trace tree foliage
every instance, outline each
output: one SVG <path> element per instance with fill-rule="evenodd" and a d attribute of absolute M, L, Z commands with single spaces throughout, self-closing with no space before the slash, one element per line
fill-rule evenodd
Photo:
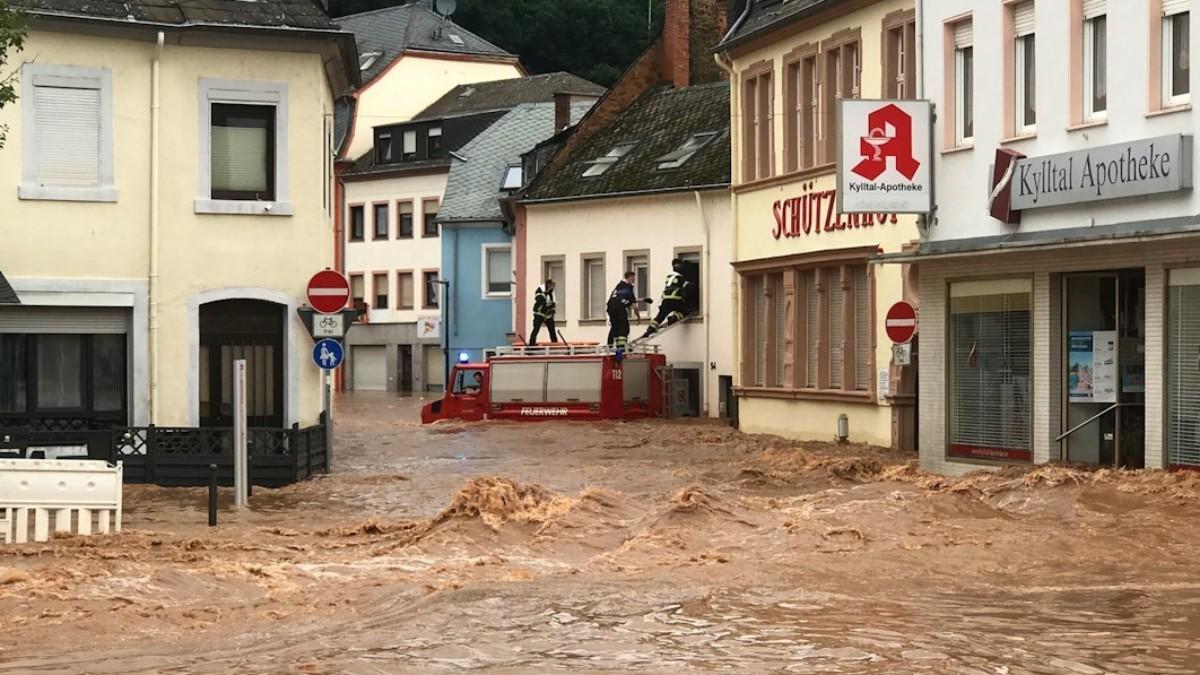
<path fill-rule="evenodd" d="M 609 87 L 644 49 L 661 27 L 663 9 L 662 0 L 458 0 L 458 8 L 453 17 L 456 23 L 507 50 L 517 54 L 530 72 L 540 73 L 564 70 Z M 334 5 L 339 16 L 397 4 L 396 0 L 342 0 Z"/>
<path fill-rule="evenodd" d="M 17 51 L 21 49 L 24 42 L 26 26 L 24 16 L 19 12 L 8 5 L 4 0 L 0 0 L 0 108 L 12 103 L 17 99 L 16 79 L 18 72 L 14 69 L 10 72 L 7 65 L 10 51 Z M 6 125 L 0 125 L 0 149 L 4 146 L 8 130 Z"/>

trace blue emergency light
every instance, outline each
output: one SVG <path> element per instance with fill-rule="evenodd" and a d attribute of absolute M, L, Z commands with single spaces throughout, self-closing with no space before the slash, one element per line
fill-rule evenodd
<path fill-rule="evenodd" d="M 469 353 L 465 352 L 459 352 L 458 359 L 460 363 L 469 363 Z"/>

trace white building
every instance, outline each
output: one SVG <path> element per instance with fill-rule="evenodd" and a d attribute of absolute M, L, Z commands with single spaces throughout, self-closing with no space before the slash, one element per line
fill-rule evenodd
<path fill-rule="evenodd" d="M 921 6 L 925 92 L 939 110 L 935 132 L 938 211 L 916 254 L 891 257 L 920 265 L 920 446 L 922 467 L 952 474 L 1007 463 L 1067 461 L 1134 467 L 1200 466 L 1200 220 L 1200 197 L 1191 187 L 1194 164 L 1191 135 L 1200 118 L 1191 105 L 1190 0 L 1135 2 L 1096 0 L 979 2 L 971 0 L 928 0 Z"/>

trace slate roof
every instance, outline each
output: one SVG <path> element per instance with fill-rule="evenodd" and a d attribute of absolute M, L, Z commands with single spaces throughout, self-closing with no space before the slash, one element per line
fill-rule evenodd
<path fill-rule="evenodd" d="M 462 159 L 455 159 L 450 170 L 444 195 L 438 215 L 438 222 L 502 222 L 503 216 L 499 202 L 501 181 L 507 166 L 520 164 L 522 155 L 540 142 L 554 135 L 555 112 L 553 103 L 532 103 L 517 106 L 456 152 Z M 584 115 L 591 106 L 591 102 L 572 104 L 572 122 L 576 121 Z"/>
<path fill-rule="evenodd" d="M 344 29 L 353 33 L 357 42 L 360 56 L 379 51 L 380 55 L 362 74 L 363 82 L 368 82 L 388 67 L 405 51 L 409 49 L 516 59 L 516 55 L 510 53 L 450 21 L 444 22 L 442 17 L 433 11 L 432 0 L 415 0 L 409 3 L 341 17 L 337 20 Z M 461 45 L 450 38 L 455 34 L 462 40 Z"/>
<path fill-rule="evenodd" d="M 726 49 L 778 28 L 812 15 L 849 0 L 745 0 L 751 3 L 750 11 L 745 20 L 737 27 L 736 31 L 726 35 L 723 41 L 717 46 L 717 50 Z"/>
<path fill-rule="evenodd" d="M 476 83 L 456 86 L 420 113 L 414 119 L 431 119 L 498 110 L 510 109 L 521 104 L 553 101 L 554 93 L 567 93 L 598 98 L 607 91 L 604 87 L 567 72 L 557 72 L 546 74 Z"/>
<path fill-rule="evenodd" d="M 643 192 L 679 190 L 703 186 L 726 186 L 731 180 L 729 84 L 724 82 L 682 88 L 660 87 L 646 92 L 607 126 L 571 150 L 565 161 L 543 171 L 528 188 L 522 198 L 526 201 L 579 199 Z M 708 132 L 718 134 L 678 168 L 658 170 L 659 158 L 678 149 L 694 135 Z M 606 154 L 617 145 L 634 143 L 632 150 L 600 176 L 585 178 L 581 175 L 595 159 Z"/>
<path fill-rule="evenodd" d="M 0 272 L 0 305 L 7 304 L 20 304 L 19 298 L 9 283 L 4 276 L 2 272 Z"/>
<path fill-rule="evenodd" d="M 174 1 L 170 0 L 9 0 L 9 4 L 35 15 L 71 17 L 166 25 L 219 25 L 337 31 L 338 27 L 314 0 L 203 0 Z"/>

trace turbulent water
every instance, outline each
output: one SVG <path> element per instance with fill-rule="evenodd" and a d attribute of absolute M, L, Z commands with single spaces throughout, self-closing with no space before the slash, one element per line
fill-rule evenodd
<path fill-rule="evenodd" d="M 225 503 L 218 529 L 206 528 L 203 491 L 128 486 L 124 534 L 0 548 L 0 673 L 399 673 L 485 668 L 499 672 L 575 671 L 1018 674 L 1193 673 L 1200 671 L 1200 547 L 1193 533 L 1200 520 L 1200 475 L 1085 471 L 1058 466 L 948 480 L 918 472 L 910 456 L 865 447 L 804 444 L 747 435 L 706 423 L 418 425 L 416 400 L 357 395 L 339 401 L 337 466 L 333 475 L 278 491 L 256 490 L 249 509 L 237 514 Z"/>

